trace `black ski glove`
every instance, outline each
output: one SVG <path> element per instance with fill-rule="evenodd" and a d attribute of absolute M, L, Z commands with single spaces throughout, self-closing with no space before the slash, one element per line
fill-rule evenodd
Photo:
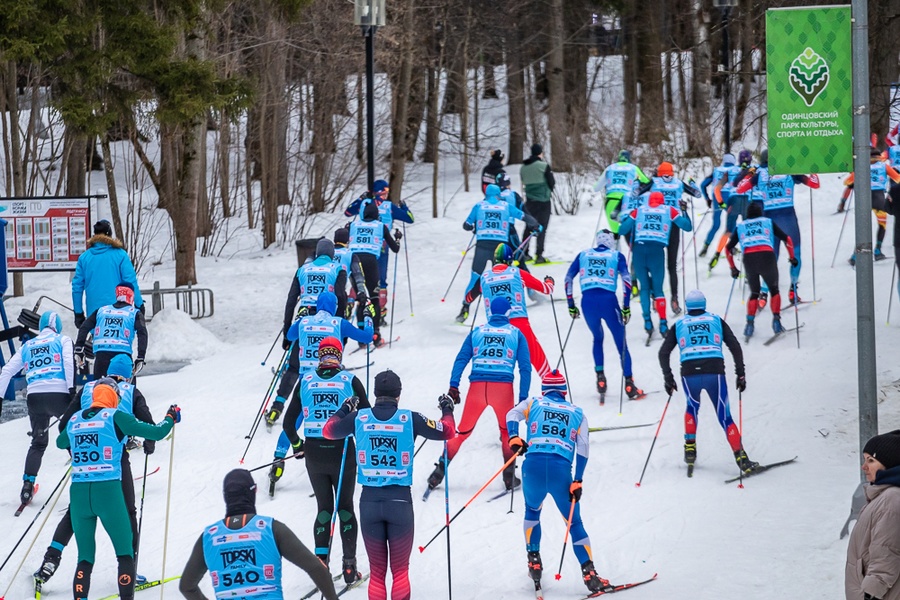
<path fill-rule="evenodd" d="M 458 387 L 454 386 L 451 386 L 448 391 L 447 395 L 453 399 L 454 404 L 459 404 L 461 400 L 460 397 L 460 393 Z"/>
<path fill-rule="evenodd" d="M 75 312 L 74 321 L 76 328 L 80 329 L 85 320 L 85 316 L 84 313 L 76 313 Z"/>
<path fill-rule="evenodd" d="M 454 410 L 454 401 L 452 397 L 445 394 L 440 396 L 438 400 L 440 409 L 441 409 L 443 414 L 452 414 Z"/>
<path fill-rule="evenodd" d="M 673 374 L 668 374 L 670 375 L 666 375 L 664 387 L 665 391 L 668 395 L 672 395 L 678 388 L 675 380 Z"/>
<path fill-rule="evenodd" d="M 181 417 L 181 409 L 176 404 L 171 405 L 166 414 L 166 417 L 171 418 L 174 424 L 180 423 Z"/>
<path fill-rule="evenodd" d="M 284 335 L 282 342 L 282 349 L 286 351 L 290 349 L 291 345 L 291 341 L 285 336 Z"/>
<path fill-rule="evenodd" d="M 746 379 L 744 375 L 738 375 L 736 379 L 736 388 L 741 392 L 746 391 Z"/>
<path fill-rule="evenodd" d="M 402 233 L 399 229 L 395 229 L 394 236 L 395 241 L 399 242 L 403 238 L 403 234 Z"/>
<path fill-rule="evenodd" d="M 469 231 L 473 231 L 475 228 L 474 224 L 468 222 L 464 222 L 462 226 L 464 230 Z"/>
<path fill-rule="evenodd" d="M 740 270 L 735 267 L 731 267 L 731 274 L 733 279 L 738 279 L 740 275 Z"/>
<path fill-rule="evenodd" d="M 145 439 L 142 444 L 145 455 L 152 455 L 155 450 L 156 442 L 152 440 Z"/>
<path fill-rule="evenodd" d="M 292 444 L 292 447 L 295 459 L 303 459 L 305 456 L 304 441 L 301 437 L 297 444 Z"/>
<path fill-rule="evenodd" d="M 799 263 L 799 260 L 795 257 L 793 257 L 789 259 L 789 262 L 792 267 L 797 267 Z"/>
<path fill-rule="evenodd" d="M 519 455 L 523 455 L 526 453 L 528 445 L 527 442 L 518 436 L 514 436 L 508 439 L 508 443 L 509 447 L 516 453 Z"/>
<path fill-rule="evenodd" d="M 569 497 L 570 501 L 579 502 L 581 498 L 582 494 L 582 480 L 574 480 L 570 487 L 570 495 Z"/>

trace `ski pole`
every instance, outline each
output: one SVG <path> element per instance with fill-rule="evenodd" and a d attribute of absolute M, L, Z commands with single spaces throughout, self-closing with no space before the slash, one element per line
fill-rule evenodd
<path fill-rule="evenodd" d="M 51 421 L 47 427 L 40 430 L 37 433 L 38 436 L 41 436 L 47 433 L 51 429 L 52 429 L 55 424 L 59 422 L 59 418 L 58 417 Z M 30 437 L 35 437 L 35 431 L 30 431 L 26 433 Z"/>
<path fill-rule="evenodd" d="M 282 458 L 278 458 L 273 461 L 253 468 L 248 470 L 250 473 L 263 469 L 268 468 L 275 464 L 283 461 L 287 461 L 294 458 L 296 458 L 302 453 L 298 452 L 297 453 L 289 455 Z"/>
<path fill-rule="evenodd" d="M 514 461 L 513 466 L 513 477 L 511 481 L 510 494 L 510 507 L 507 514 L 511 514 L 515 511 L 513 510 L 514 506 L 515 482 L 515 475 L 517 467 L 517 463 L 518 462 Z"/>
<path fill-rule="evenodd" d="M 657 425 L 658 421 L 654 423 L 650 423 L 630 425 L 620 426 L 604 427 L 602 426 L 592 427 L 587 430 L 592 433 L 599 432 L 625 429 L 642 428 Z"/>
<path fill-rule="evenodd" d="M 799 318 L 798 301 L 798 296 L 796 288 L 796 284 L 791 284 L 794 289 L 794 296 L 795 300 L 794 302 L 795 324 L 795 328 L 797 343 L 797 348 L 800 349 L 799 324 Z"/>
<path fill-rule="evenodd" d="M 285 351 L 281 362 L 280 367 L 274 376 L 265 396 L 262 404 L 249 433 L 244 437 L 249 441 L 240 460 L 241 465 L 244 461 L 267 408 L 272 394 L 276 388 L 276 383 L 279 379 L 288 365 L 288 356 L 292 351 L 297 341 L 293 341 L 289 350 Z"/>
<path fill-rule="evenodd" d="M 737 278 L 733 278 L 726 306 L 724 313 L 723 320 L 727 320 L 728 312 L 730 307 L 730 303 L 733 295 L 734 287 L 737 281 Z"/>
<path fill-rule="evenodd" d="M 272 343 L 264 359 L 260 364 L 264 366 L 268 360 L 278 341 L 281 336 L 281 330 L 276 335 L 276 336 Z"/>
<path fill-rule="evenodd" d="M 694 245 L 696 248 L 695 238 L 696 240 L 696 234 L 699 230 L 705 220 L 706 216 L 711 212 L 713 212 L 713 209 L 711 209 L 701 214 L 701 219 L 694 231 L 694 235 L 688 245 Z M 693 210 L 693 204 L 692 206 L 692 212 Z"/>
<path fill-rule="evenodd" d="M 528 247 L 527 246 L 531 238 L 536 234 L 533 230 L 521 243 L 521 244 L 514 249 L 513 254 L 514 258 L 524 253 L 524 249 Z"/>
<path fill-rule="evenodd" d="M 811 249 L 812 272 L 813 292 L 813 302 L 817 298 L 816 293 L 816 280 L 815 257 L 814 227 L 813 209 L 812 188 L 809 188 L 810 212 L 810 227 Z"/>
<path fill-rule="evenodd" d="M 699 230 L 699 223 L 698 227 L 694 229 L 692 240 L 694 254 L 695 270 L 695 281 L 696 289 L 700 290 L 699 289 L 699 279 L 698 256 L 697 246 L 695 242 L 698 228 Z M 693 204 L 693 199 L 691 199 L 691 204 L 692 214 L 694 209 Z M 701 224 L 706 215 L 708 213 L 704 213 L 703 217 L 701 217 Z M 687 293 L 687 292 L 685 286 L 684 293 L 685 298 Z M 683 252 L 683 258 L 682 260 L 684 265 L 684 249 Z"/>
<path fill-rule="evenodd" d="M 506 468 L 516 460 L 517 454 L 514 454 L 500 469 L 491 476 L 488 480 L 464 505 L 431 539 L 423 546 L 419 546 L 420 553 L 423 553 L 431 544 L 445 529 L 449 528 L 450 524 L 484 491 Z"/>
<path fill-rule="evenodd" d="M 145 453 L 144 469 L 143 469 L 141 497 L 136 535 L 135 545 L 136 549 L 134 557 L 134 572 L 137 573 L 137 569 L 139 556 L 139 552 L 141 533 L 144 502 L 146 487 L 149 455 Z"/>
<path fill-rule="evenodd" d="M 620 399 L 619 416 L 622 416 L 623 412 L 624 389 L 625 385 L 625 379 L 624 356 L 628 352 L 627 345 L 627 338 L 624 323 L 622 332 L 623 342 L 622 352 L 620 354 L 620 363 L 622 370 L 622 375 L 620 389 Z"/>
<path fill-rule="evenodd" d="M 445 300 L 459 271 L 468 252 L 474 245 L 473 241 L 476 235 L 473 231 L 472 237 L 466 249 L 463 251 L 461 259 L 453 276 L 447 289 L 441 299 L 441 302 L 445 302 Z"/>
<path fill-rule="evenodd" d="M 262 403 L 249 432 L 245 437 L 245 439 L 250 439 L 256 428 L 259 420 L 264 413 L 270 396 L 274 388 L 274 385 L 281 373 L 288 358 L 289 350 L 285 350 L 271 381 L 268 387 Z"/>
<path fill-rule="evenodd" d="M 449 495 L 449 470 L 448 447 L 448 443 L 445 439 L 444 444 L 444 467 L 445 477 L 444 482 L 445 494 L 445 524 L 446 530 L 447 552 L 448 588 L 449 599 L 452 600 L 452 583 L 451 560 L 450 522 Z"/>
<path fill-rule="evenodd" d="M 570 323 L 565 340 L 563 344 L 563 350 L 557 363 L 556 367 L 557 371 L 561 363 L 565 348 L 566 348 L 569 340 L 570 335 L 574 325 L 575 319 L 573 318 Z"/>
<path fill-rule="evenodd" d="M 397 274 L 399 259 L 399 253 L 395 253 L 395 265 L 392 285 L 391 306 L 390 313 L 391 311 L 391 316 L 389 332 L 389 340 L 388 345 L 390 349 L 392 347 L 393 335 L 394 309 L 396 296 Z"/>
<path fill-rule="evenodd" d="M 330 553 L 333 541 L 335 528 L 339 510 L 339 503 L 344 475 L 349 439 L 348 437 L 344 439 L 343 450 L 336 492 L 335 493 L 334 506 L 331 518 L 330 530 L 325 562 L 327 566 L 330 557 Z"/>
<path fill-rule="evenodd" d="M 850 208 L 851 204 L 855 191 L 851 190 L 851 194 L 848 199 L 847 208 L 844 215 L 833 257 L 831 264 L 831 268 L 833 268 L 840 245 L 841 240 L 845 225 L 846 225 L 847 217 L 850 212 Z"/>
<path fill-rule="evenodd" d="M 653 440 L 639 480 L 635 485 L 636 487 L 640 487 L 656 442 L 668 407 L 672 397 L 671 392 L 668 397 Z"/>
<path fill-rule="evenodd" d="M 425 445 L 427 441 L 427 439 L 423 439 L 421 444 L 419 446 L 415 451 L 413 457 L 417 456 L 420 451 Z"/>
<path fill-rule="evenodd" d="M 470 334 L 474 328 L 475 323 L 477 319 L 477 315 L 481 304 L 481 301 L 477 301 L 475 310 L 474 310 L 472 323 L 470 325 Z"/>
<path fill-rule="evenodd" d="M 566 532 L 564 538 L 564 543 L 562 549 L 558 571 L 554 578 L 559 581 L 562 577 L 561 572 L 562 568 L 571 527 L 573 519 L 576 502 L 577 501 L 573 498 L 571 502 L 567 523 Z"/>
<path fill-rule="evenodd" d="M 679 230 L 680 243 L 681 253 L 681 264 L 682 276 L 681 280 L 682 288 L 682 293 L 681 297 L 683 301 L 687 294 L 686 287 L 686 282 L 687 278 L 685 256 L 685 245 L 684 240 L 683 231 Z"/>
<path fill-rule="evenodd" d="M 601 200 L 600 208 L 595 226 L 592 233 L 592 246 L 594 237 L 599 230 L 601 220 L 602 216 L 605 212 L 606 204 L 609 200 L 603 192 Z"/>
<path fill-rule="evenodd" d="M 172 437 L 170 445 L 170 454 L 168 480 L 168 487 L 167 491 L 163 546 L 162 557 L 162 567 L 160 580 L 165 582 L 166 562 L 168 535 L 171 497 L 173 469 L 174 463 L 174 453 L 175 431 L 176 427 L 172 427 Z M 161 600 L 164 596 L 165 585 L 160 585 L 160 596 Z"/>
<path fill-rule="evenodd" d="M 739 429 L 741 436 L 742 444 L 744 433 L 742 423 L 742 392 L 743 391 L 739 390 Z M 743 481 L 742 483 L 743 475 L 743 471 L 744 470 L 740 469 L 739 482 L 739 488 L 743 490 Z"/>
<path fill-rule="evenodd" d="M 558 322 L 557 314 L 555 308 L 555 300 L 551 292 L 550 296 L 552 312 L 553 313 L 557 336 L 561 352 L 560 359 L 562 362 L 567 382 L 570 382 L 564 354 L 564 348 Z M 570 401 L 575 402 L 572 400 L 571 385 L 567 385 Z"/>
<path fill-rule="evenodd" d="M 890 289 L 887 319 L 887 325 L 890 326 L 890 316 L 892 303 L 893 293 L 897 271 L 898 269 L 896 262 L 895 263 L 895 267 L 892 271 L 891 289 Z M 900 294 L 900 288 L 898 288 L 898 294 Z"/>
<path fill-rule="evenodd" d="M 407 274 L 407 279 L 410 304 L 410 317 L 414 316 L 412 291 L 409 261 L 408 255 L 407 238 L 405 224 L 407 223 L 402 223 L 403 232 L 404 250 L 405 259 Z"/>
<path fill-rule="evenodd" d="M 61 485 L 64 490 L 65 485 L 68 481 L 68 478 L 71 471 L 71 465 L 54 488 L 50 495 L 38 511 L 10 552 L 6 558 L 0 566 L 0 571 L 4 568 L 12 556 L 40 515 L 59 489 L 60 493 L 58 497 L 62 495 Z M 44 520 L 38 531 L 39 534 L 41 530 L 55 507 L 56 501 L 54 500 L 53 505 Z M 9 586 L 6 591 L 0 599 L 3 600 L 10 589 Z M 29 552 L 34 543 L 29 547 Z M 20 570 L 22 565 L 18 566 Z M 27 558 L 28 552 L 25 553 Z M 14 575 L 13 580 L 16 579 Z M 24 556 L 23 563 L 24 565 Z M 12 583 L 11 581 L 10 588 Z"/>

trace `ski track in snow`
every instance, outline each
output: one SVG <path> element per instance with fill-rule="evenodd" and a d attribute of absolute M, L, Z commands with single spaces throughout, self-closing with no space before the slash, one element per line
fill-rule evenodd
<path fill-rule="evenodd" d="M 844 260 L 852 251 L 852 229 L 845 231 L 834 269 L 828 268 L 843 217 L 831 215 L 842 188 L 834 176 L 825 176 L 822 190 L 815 191 L 816 293 L 824 302 L 804 309 L 800 351 L 794 333 L 765 348 L 772 318 L 768 308 L 757 317 L 757 335 L 744 347 L 748 386 L 743 398 L 745 445 L 751 458 L 765 464 L 799 455 L 797 463 L 745 481 L 744 490 L 721 482 L 737 473 L 733 458 L 710 403 L 704 399 L 699 420 L 697 469 L 688 480 L 682 458 L 684 397 L 680 389 L 672 400 L 641 489 L 635 486 L 656 428 L 594 433 L 581 506 L 599 574 L 616 582 L 635 581 L 659 571 L 658 582 L 627 592 L 630 599 L 710 600 L 724 598 L 842 598 L 846 541 L 837 540 L 858 481 L 854 274 Z M 196 323 L 211 331 L 223 344 L 204 344 L 204 357 L 176 373 L 141 378 L 139 384 L 157 419 L 172 402 L 183 407 L 183 421 L 176 429 L 166 575 L 179 574 L 201 529 L 222 516 L 221 478 L 238 463 L 251 424 L 281 353 L 278 346 L 265 367 L 259 365 L 281 325 L 284 297 L 297 264 L 293 247 L 284 250 L 260 251 L 225 260 L 197 258 L 201 282 L 216 292 L 216 316 Z M 394 368 L 403 380 L 402 406 L 437 416 L 437 397 L 447 389 L 452 360 L 468 329 L 452 324 L 470 271 L 468 258 L 444 304 L 439 300 L 470 237 L 459 226 L 478 194 L 459 193 L 442 219 L 430 219 L 430 199 L 421 194 L 410 203 L 419 220 L 407 229 L 416 316 L 411 318 L 402 250 L 395 310 L 403 343 L 373 352 L 373 373 Z M 515 514 L 507 514 L 508 502 L 484 503 L 502 484 L 497 480 L 451 526 L 453 590 L 459 597 L 505 599 L 531 597 L 522 529 L 522 494 L 515 494 Z M 619 362 L 609 335 L 606 340 L 606 372 L 611 391 L 604 407 L 597 405 L 589 331 L 581 319 L 574 325 L 567 351 L 572 400 L 583 407 L 592 427 L 657 421 L 667 398 L 661 393 L 624 405 L 624 415 L 618 416 Z M 25 418 L 0 425 L 0 444 L 7 466 L 0 478 L 6 493 L 0 496 L 1 554 L 5 557 L 63 472 L 67 455 L 50 445 L 40 473 L 41 491 L 19 519 L 13 518 L 28 441 Z M 453 514 L 502 463 L 495 420 L 488 411 L 453 463 L 448 473 Z M 259 512 L 283 520 L 311 547 L 315 505 L 302 461 L 290 461 L 273 501 L 266 496 L 266 470 L 257 471 Z M 144 511 L 140 572 L 153 580 L 161 575 L 169 456 L 174 443 L 160 442 L 149 464 L 163 469 L 148 481 Z M 875 265 L 875 306 L 880 399 L 896 400 L 898 321 L 885 327 L 892 260 Z M 565 522 L 548 500 L 542 521 L 546 598 L 577 598 L 585 592 L 570 543 L 560 581 L 554 581 Z M 425 481 L 443 448 L 434 442 L 417 457 L 412 494 L 416 516 L 416 547 L 429 539 L 444 523 L 444 501 L 439 495 L 421 503 Z M 599 204 L 574 216 L 552 217 L 545 254 L 552 260 L 569 260 L 590 244 Z M 440 538 L 423 554 L 413 551 L 410 574 L 415 598 L 447 598 L 446 545 Z M 659 338 L 645 348 L 638 300 L 627 332 L 637 384 L 648 391 L 663 387 L 657 357 Z M 66 490 L 14 582 L 8 598 L 31 596 L 30 574 L 37 569 L 68 494 Z M 70 297 L 66 274 L 26 275 L 27 298 L 8 302 L 11 318 L 43 292 L 64 301 Z M 699 261 L 699 283 L 713 311 L 722 315 L 732 281 L 725 260 L 706 278 L 708 257 Z M 802 298 L 813 298 L 808 190 L 798 185 L 796 201 L 802 235 Z M 98 562 L 93 573 L 92 595 L 115 593 L 115 558 L 106 534 L 98 530 Z M 550 302 L 530 307 L 531 325 L 554 365 L 560 351 Z M 43 587 L 47 597 L 68 598 L 76 560 L 74 541 L 65 553 L 58 574 Z M 244 466 L 251 467 L 270 461 L 277 437 L 260 427 Z M 562 290 L 566 264 L 532 269 L 536 275 L 552 274 L 557 281 L 556 310 L 563 336 L 569 323 Z M 312 585 L 305 574 L 285 563 L 286 597 L 298 596 Z M 745 321 L 740 288 L 736 286 L 728 322 L 739 335 Z M 894 401 L 880 405 L 881 431 L 895 429 L 900 414 Z M 33 536 L 34 528 L 0 576 L 0 585 L 6 586 Z M 739 409 L 730 354 L 726 353 L 732 413 L 737 422 Z M 166 328 L 166 337 L 149 342 L 179 348 L 178 329 Z M 142 282 L 171 277 L 172 265 L 167 262 Z M 784 255 L 779 265 L 785 305 L 789 271 Z M 688 291 L 694 287 L 695 270 L 692 251 L 687 257 Z M 427 184 L 424 171 L 407 184 L 411 190 Z M 131 456 L 134 472 L 142 471 L 140 450 Z M 364 572 L 368 561 L 360 538 L 359 559 Z M 452 194 L 460 179 L 451 177 L 443 183 Z M 782 313 L 786 326 L 794 326 L 793 310 Z M 65 333 L 72 334 L 71 316 L 64 315 Z M 174 582 L 164 592 L 177 596 Z M 709 218 L 697 236 L 706 236 Z"/>

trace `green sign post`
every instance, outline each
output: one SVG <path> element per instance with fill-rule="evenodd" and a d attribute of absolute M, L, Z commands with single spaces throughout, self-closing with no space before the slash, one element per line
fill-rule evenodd
<path fill-rule="evenodd" d="M 809 8 L 769 9 L 766 14 L 767 119 L 768 131 L 769 173 L 780 174 L 845 172 L 853 169 L 852 124 L 851 11 L 848 5 Z"/>

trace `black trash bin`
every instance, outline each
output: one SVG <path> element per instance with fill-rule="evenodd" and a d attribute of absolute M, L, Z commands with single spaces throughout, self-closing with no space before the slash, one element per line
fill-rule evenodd
<path fill-rule="evenodd" d="M 298 261 L 298 266 L 302 266 L 307 260 L 315 257 L 315 251 L 319 238 L 315 239 L 303 239 L 295 241 Z"/>

